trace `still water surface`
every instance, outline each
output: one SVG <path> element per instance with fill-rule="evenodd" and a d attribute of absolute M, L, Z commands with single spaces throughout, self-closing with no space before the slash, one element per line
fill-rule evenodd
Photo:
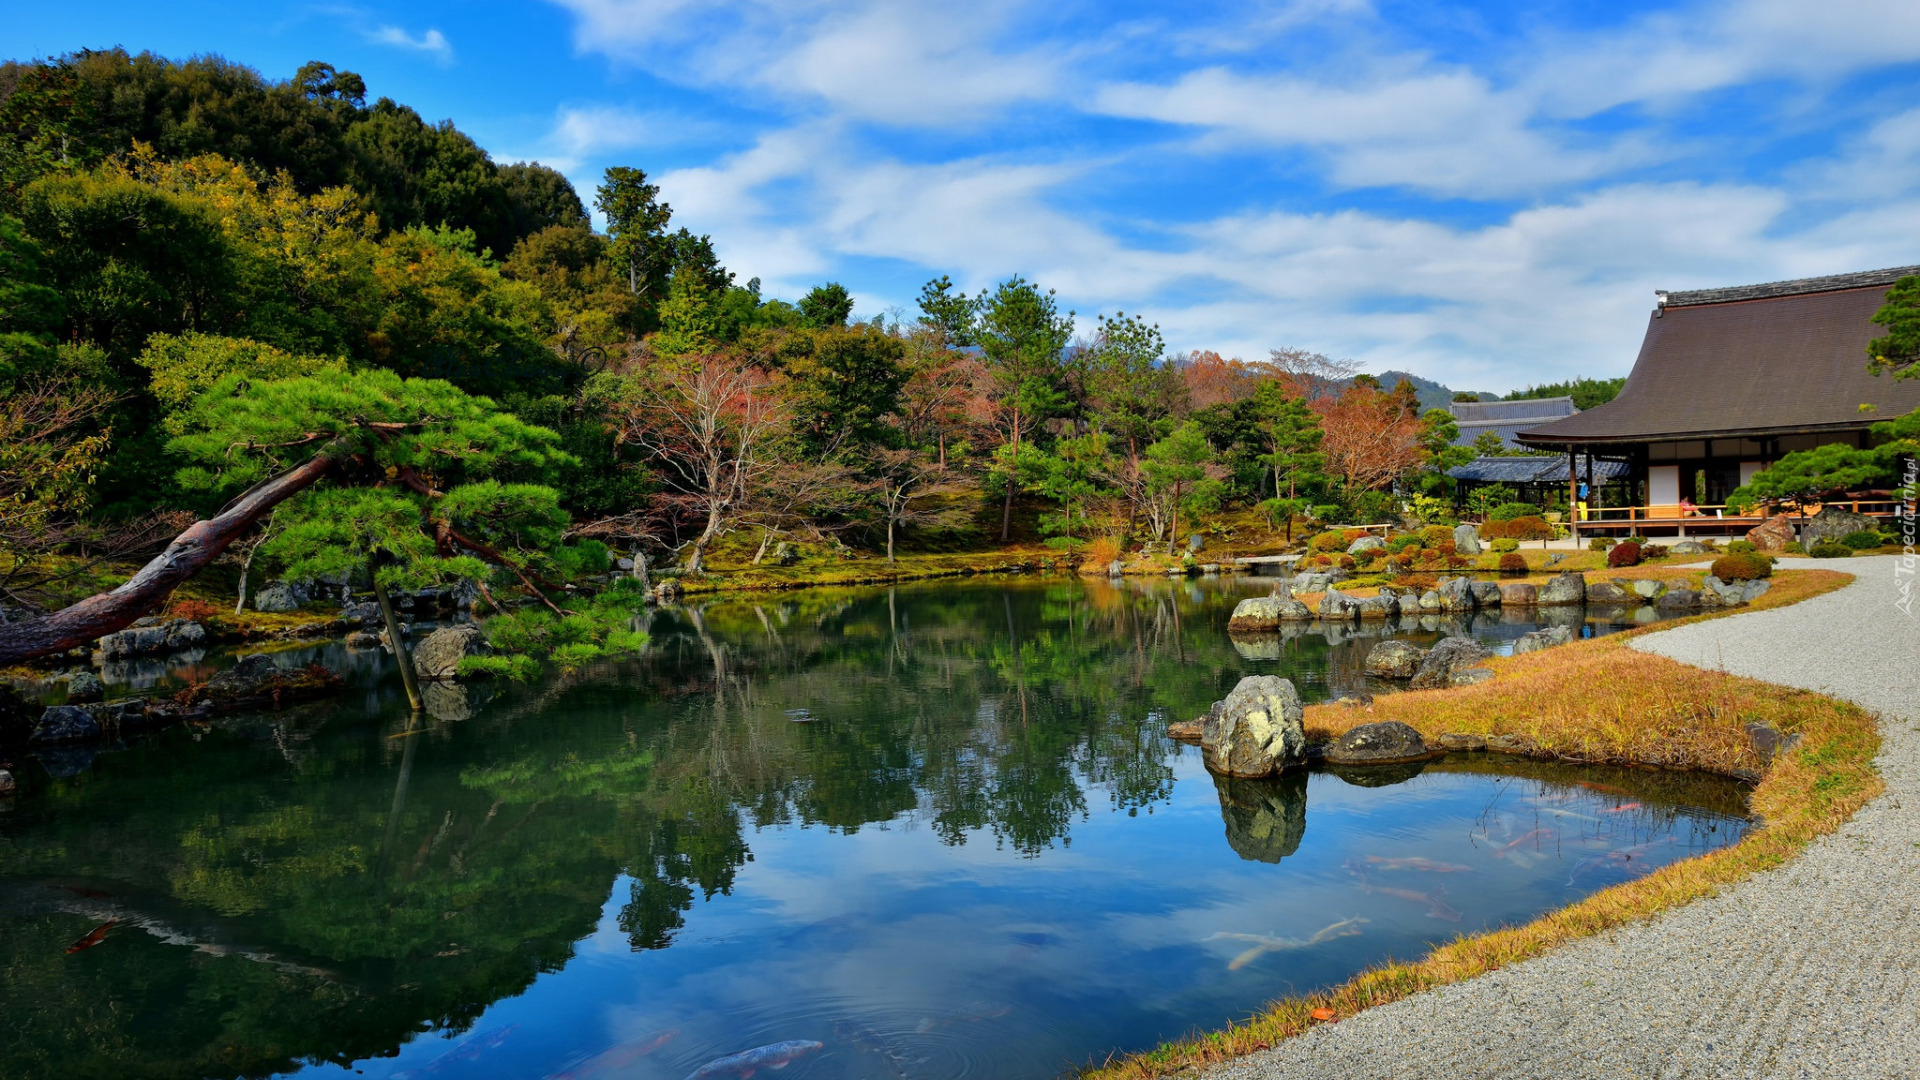
<path fill-rule="evenodd" d="M 379 654 L 319 650 L 355 672 L 347 700 L 162 735 L 116 752 L 15 761 L 26 788 L 0 821 L 0 1057 L 18 1077 L 440 1076 L 685 1078 L 718 1057 L 773 1043 L 790 1046 L 707 1074 L 738 1076 L 789 1057 L 785 1078 L 1047 1077 L 1088 1059 L 1245 1016 L 1276 995 L 1331 984 L 1389 956 L 1410 957 L 1455 934 L 1524 920 L 1595 890 L 1740 836 L 1744 789 L 1695 778 L 1459 756 L 1413 769 L 1306 773 L 1271 782 L 1217 781 L 1162 731 L 1168 720 L 1196 715 L 1248 673 L 1288 675 L 1310 700 L 1374 690 L 1358 670 L 1372 639 L 1329 630 L 1235 643 L 1222 630 L 1233 602 L 1259 584 L 1053 581 L 819 591 L 658 614 L 649 654 L 488 697 L 441 690 L 427 719 L 411 721 Z M 1371 631 L 1420 640 L 1455 631 L 1504 642 L 1537 625 L 1514 618 Z M 1604 633 L 1631 614 L 1555 614 Z M 96 946 L 66 951 L 106 919 L 119 920 Z M 164 686 L 166 670 L 123 676 Z"/>

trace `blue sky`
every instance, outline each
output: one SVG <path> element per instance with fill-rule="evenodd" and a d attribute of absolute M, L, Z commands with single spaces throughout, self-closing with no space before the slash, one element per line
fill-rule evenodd
<path fill-rule="evenodd" d="M 536 159 L 563 169 L 587 197 L 606 165 L 640 165 L 659 181 L 679 223 L 712 235 L 729 268 L 785 297 L 832 278 L 854 290 L 863 315 L 910 307 L 921 282 L 940 272 L 975 290 L 1018 272 L 1056 289 L 1087 329 L 1095 312 L 1135 311 L 1161 324 L 1173 349 L 1206 348 L 1251 359 L 1296 345 L 1482 390 L 1629 370 L 1655 289 L 1706 287 L 1920 262 L 1920 3 L 1904 0 L 1461 3 L 1313 0 L 1261 4 L 889 3 L 870 0 L 566 0 L 521 4 L 4 3 L 0 52 L 17 58 L 116 45 L 175 56 L 214 51 L 281 79 L 312 58 L 362 73 L 371 90 L 460 125 L 500 160 Z"/>

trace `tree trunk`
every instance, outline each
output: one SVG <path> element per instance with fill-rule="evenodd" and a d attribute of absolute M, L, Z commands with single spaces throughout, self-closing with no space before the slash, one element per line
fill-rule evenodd
<path fill-rule="evenodd" d="M 1009 474 L 1007 480 L 1007 489 L 1003 511 L 1003 521 L 1002 542 L 1007 541 L 1010 537 L 1011 512 L 1018 471 L 1018 454 L 1020 442 L 1020 415 L 1017 405 L 1014 414 L 1013 436 L 1012 445 L 1013 451 L 1009 464 Z"/>
<path fill-rule="evenodd" d="M 196 522 L 129 580 L 110 592 L 91 596 L 53 614 L 0 626 L 0 664 L 14 664 L 69 649 L 123 628 L 158 607 L 178 585 L 212 562 L 237 538 L 280 503 L 311 486 L 336 463 L 325 450 L 302 465 L 253 486 L 212 519 Z"/>
<path fill-rule="evenodd" d="M 369 560 L 369 572 L 372 578 L 375 593 L 387 632 L 390 646 L 398 664 L 403 684 L 412 709 L 417 712 L 424 707 L 411 657 L 402 634 L 402 629 L 386 589 L 379 579 L 380 559 Z"/>
<path fill-rule="evenodd" d="M 895 518 L 890 510 L 887 523 L 887 560 L 890 565 L 895 564 Z"/>
<path fill-rule="evenodd" d="M 708 521 L 702 534 L 694 543 L 692 557 L 686 571 L 691 574 L 701 574 L 705 572 L 704 561 L 705 550 L 719 532 L 722 519 L 720 508 L 716 506 L 710 508 Z"/>
<path fill-rule="evenodd" d="M 757 566 L 761 564 L 770 545 L 773 532 L 771 528 L 763 527 L 763 539 L 751 564 Z"/>

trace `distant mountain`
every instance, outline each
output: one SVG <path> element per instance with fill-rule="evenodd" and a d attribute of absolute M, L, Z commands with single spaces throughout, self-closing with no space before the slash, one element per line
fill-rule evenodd
<path fill-rule="evenodd" d="M 1437 408 L 1445 409 L 1454 399 L 1456 391 L 1442 384 L 1405 371 L 1389 370 L 1375 373 L 1383 388 L 1390 390 L 1402 379 L 1410 381 L 1416 389 L 1422 412 Z M 1480 392 L 1478 397 L 1484 401 L 1499 400 L 1500 394 Z"/>

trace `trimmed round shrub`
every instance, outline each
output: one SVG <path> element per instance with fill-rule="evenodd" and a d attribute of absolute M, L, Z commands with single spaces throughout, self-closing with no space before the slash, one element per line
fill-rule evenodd
<path fill-rule="evenodd" d="M 1815 544 L 1807 553 L 1815 558 L 1833 558 L 1848 557 L 1854 554 L 1854 550 L 1840 543 L 1828 542 L 1821 542 Z"/>
<path fill-rule="evenodd" d="M 1523 556 L 1515 550 L 1500 555 L 1498 565 L 1501 573 L 1510 575 L 1523 574 L 1527 572 L 1528 566 Z"/>
<path fill-rule="evenodd" d="M 1753 542 L 1746 540 L 1733 540 L 1727 546 L 1727 550 L 1732 553 L 1741 554 L 1751 554 L 1757 552 L 1757 547 Z"/>
<path fill-rule="evenodd" d="M 1528 515 L 1515 518 L 1505 524 L 1505 536 L 1517 540 L 1551 540 L 1557 535 L 1553 525 L 1537 515 Z"/>
<path fill-rule="evenodd" d="M 1756 553 L 1728 553 L 1714 560 L 1710 573 L 1724 581 L 1749 580 L 1769 578 L 1773 571 L 1772 560 Z"/>
<path fill-rule="evenodd" d="M 1608 551 L 1607 562 L 1610 567 L 1618 568 L 1638 565 L 1641 560 L 1641 545 L 1630 540 L 1615 545 Z"/>
<path fill-rule="evenodd" d="M 1615 543 L 1612 539 L 1605 537 L 1594 537 L 1589 540 L 1588 546 L 1588 550 L 1598 552 L 1602 552 L 1607 550 Z"/>
<path fill-rule="evenodd" d="M 1350 543 L 1342 531 L 1328 531 L 1315 535 L 1309 542 L 1309 550 L 1318 553 L 1330 553 L 1343 550 Z"/>
<path fill-rule="evenodd" d="M 1669 552 L 1667 546 L 1646 543 L 1641 545 L 1641 557 L 1643 561 L 1665 557 Z"/>
<path fill-rule="evenodd" d="M 1787 542 L 1783 549 L 1783 553 L 1792 554 L 1806 554 L 1806 550 L 1803 544 L 1798 540 Z"/>
<path fill-rule="evenodd" d="M 1518 551 L 1520 541 L 1507 537 L 1493 539 L 1490 543 L 1491 550 L 1496 553 L 1506 553 Z"/>
<path fill-rule="evenodd" d="M 1839 543 L 1854 551 L 1869 550 L 1881 546 L 1883 540 L 1877 531 L 1860 530 L 1850 533 L 1841 538 Z"/>
<path fill-rule="evenodd" d="M 1356 561 L 1354 557 L 1343 553 L 1333 557 L 1333 561 L 1342 568 L 1350 570 L 1354 569 L 1356 565 Z"/>
<path fill-rule="evenodd" d="M 1451 542 L 1454 535 L 1453 529 L 1438 525 L 1430 525 L 1422 528 L 1419 533 L 1423 547 L 1432 547 L 1443 541 Z"/>
<path fill-rule="evenodd" d="M 1488 521 L 1493 522 L 1508 522 L 1524 516 L 1537 515 L 1538 509 L 1530 504 L 1519 502 L 1513 502 L 1498 505 L 1488 513 Z"/>
<path fill-rule="evenodd" d="M 1410 534 L 1396 537 L 1389 541 L 1386 549 L 1389 554 L 1399 554 L 1405 551 L 1419 549 L 1422 544 L 1422 537 L 1414 534 Z"/>

